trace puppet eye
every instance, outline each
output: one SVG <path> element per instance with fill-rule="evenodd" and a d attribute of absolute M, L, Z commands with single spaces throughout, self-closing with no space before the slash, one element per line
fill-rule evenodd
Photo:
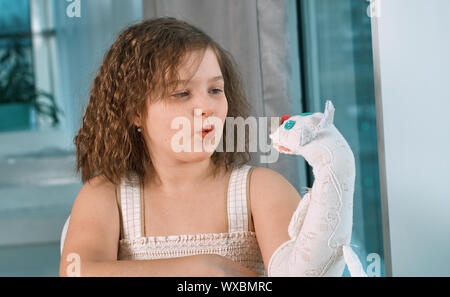
<path fill-rule="evenodd" d="M 295 124 L 295 121 L 291 120 L 290 120 L 286 122 L 284 126 L 284 127 L 286 130 L 290 130 Z"/>

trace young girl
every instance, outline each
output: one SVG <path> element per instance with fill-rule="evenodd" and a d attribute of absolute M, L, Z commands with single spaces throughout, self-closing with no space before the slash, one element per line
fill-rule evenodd
<path fill-rule="evenodd" d="M 74 202 L 60 265 L 60 275 L 64 277 L 73 266 L 73 254 L 79 261 L 79 273 L 83 276 L 251 276 L 266 275 L 270 257 L 281 244 L 289 239 L 288 230 L 289 221 L 301 198 L 295 188 L 284 178 L 273 170 L 248 165 L 250 159 L 248 151 L 238 153 L 236 140 L 233 151 L 185 151 L 175 152 L 171 141 L 179 129 L 173 129 L 172 122 L 177 117 L 188 119 L 193 128 L 195 115 L 205 120 L 214 117 L 221 119 L 221 124 L 190 132 L 191 141 L 216 137 L 210 128 L 225 140 L 226 134 L 225 117 L 248 117 L 248 105 L 233 58 L 204 32 L 186 22 L 167 17 L 145 21 L 132 26 L 123 31 L 106 54 L 98 74 L 95 78 L 81 128 L 74 140 L 77 150 L 77 168 L 81 173 L 84 184 Z"/>

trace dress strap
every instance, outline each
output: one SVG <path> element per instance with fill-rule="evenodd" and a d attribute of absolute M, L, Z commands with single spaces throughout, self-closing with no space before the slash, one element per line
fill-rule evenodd
<path fill-rule="evenodd" d="M 227 196 L 228 229 L 228 232 L 247 231 L 251 231 L 252 221 L 250 203 L 249 194 L 250 174 L 253 168 L 252 166 L 246 164 L 238 168 L 235 168 L 231 173 Z"/>
<path fill-rule="evenodd" d="M 143 203 L 143 187 L 138 176 L 133 174 L 129 179 L 125 178 L 121 180 L 120 186 L 118 190 L 118 198 L 121 221 L 121 239 L 133 239 L 145 236 L 144 223 L 144 208 L 142 207 Z"/>

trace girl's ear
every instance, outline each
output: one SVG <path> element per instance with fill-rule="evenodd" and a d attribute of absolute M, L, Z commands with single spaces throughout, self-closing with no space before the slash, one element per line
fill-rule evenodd
<path fill-rule="evenodd" d="M 142 116 L 140 112 L 137 112 L 137 114 L 134 119 L 133 122 L 134 125 L 138 127 L 144 126 L 143 125 L 143 120 Z"/>

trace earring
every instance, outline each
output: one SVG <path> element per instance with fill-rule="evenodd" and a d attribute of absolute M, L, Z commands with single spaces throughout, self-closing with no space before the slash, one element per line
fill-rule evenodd
<path fill-rule="evenodd" d="M 137 130 L 140 134 L 142 131 L 142 127 L 138 127 Z"/>

